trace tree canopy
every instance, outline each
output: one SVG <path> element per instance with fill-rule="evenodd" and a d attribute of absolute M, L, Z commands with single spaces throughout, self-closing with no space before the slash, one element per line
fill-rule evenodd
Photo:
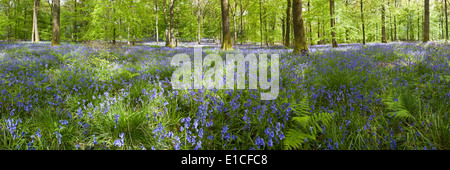
<path fill-rule="evenodd" d="M 330 0 L 302 0 L 302 9 L 306 40 L 307 44 L 331 44 L 333 31 L 334 32 L 337 43 L 362 43 L 363 36 L 362 17 L 365 23 L 365 41 L 370 42 L 382 42 L 383 34 L 382 27 L 385 27 L 385 37 L 388 42 L 397 40 L 410 41 L 419 41 L 423 39 L 425 11 L 424 0 L 350 0 L 334 1 L 334 12 L 330 11 Z M 166 39 L 166 31 L 170 25 L 169 0 L 62 0 L 60 6 L 60 35 L 61 41 L 89 41 L 128 42 L 133 40 L 140 41 L 155 41 L 157 36 L 161 42 Z M 268 46 L 276 44 L 285 44 L 287 38 L 293 42 L 294 35 L 292 9 L 287 9 L 292 0 L 228 0 L 229 25 L 231 37 L 233 44 L 252 43 Z M 222 35 L 222 19 L 221 0 L 174 0 L 173 16 L 174 36 L 177 41 L 197 41 L 200 35 L 202 40 L 206 38 L 220 43 Z M 0 39 L 7 40 L 31 40 L 33 28 L 33 1 L 19 0 L 0 0 Z M 429 2 L 429 40 L 445 39 L 447 32 L 445 0 L 437 0 Z M 37 17 L 39 38 L 45 41 L 50 41 L 52 37 L 52 0 L 40 0 Z M 329 23 L 334 17 L 334 27 Z M 361 4 L 364 7 L 361 14 Z M 290 42 L 289 47 L 294 45 Z"/>

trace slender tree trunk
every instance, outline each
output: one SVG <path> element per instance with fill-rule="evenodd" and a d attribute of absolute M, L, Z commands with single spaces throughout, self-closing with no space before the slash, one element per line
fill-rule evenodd
<path fill-rule="evenodd" d="M 136 25 L 133 21 L 132 19 L 132 37 L 133 35 L 132 45 L 135 46 L 136 44 Z M 131 5 L 132 15 L 136 16 L 136 8 L 134 2 L 134 0 L 132 0 L 131 3 Z"/>
<path fill-rule="evenodd" d="M 170 34 L 169 29 L 168 25 L 169 27 L 167 16 L 167 5 L 166 1 L 168 0 L 163 0 L 163 5 L 164 21 L 165 28 L 164 32 L 165 42 L 165 46 L 168 46 L 170 41 Z"/>
<path fill-rule="evenodd" d="M 158 0 L 155 0 L 155 9 L 156 7 L 155 16 L 155 26 L 156 38 L 156 42 L 158 46 L 159 43 L 159 32 L 158 28 L 159 30 L 158 19 Z"/>
<path fill-rule="evenodd" d="M 412 16 L 411 16 L 409 21 L 410 23 L 410 31 L 411 29 L 410 34 L 410 40 L 414 41 L 415 40 L 414 36 L 415 37 L 414 31 L 414 27 L 413 16 Z M 411 12 L 412 14 L 413 15 L 414 13 L 415 12 Z"/>
<path fill-rule="evenodd" d="M 18 7 L 17 8 L 18 4 L 15 4 L 15 23 L 14 27 L 15 31 L 14 36 L 15 42 L 17 39 L 17 38 L 18 32 L 17 34 L 18 21 L 17 17 L 18 15 L 18 11 L 17 13 Z"/>
<path fill-rule="evenodd" d="M 394 41 L 397 41 L 397 26 L 396 17 L 394 14 Z"/>
<path fill-rule="evenodd" d="M 33 34 L 34 36 L 32 38 L 32 42 L 40 42 L 38 22 L 38 18 L 39 8 L 40 0 L 34 0 L 33 17 Z"/>
<path fill-rule="evenodd" d="M 313 32 L 312 31 L 312 21 L 310 18 L 308 22 L 309 22 L 308 26 L 309 24 L 309 36 L 310 40 L 309 41 L 311 45 L 313 44 L 312 37 Z M 310 0 L 308 0 L 308 5 L 307 3 L 308 7 L 308 12 L 311 13 L 310 8 Z"/>
<path fill-rule="evenodd" d="M 317 32 L 318 40 L 318 44 L 322 44 L 321 36 L 319 35 L 321 35 L 320 32 L 320 19 L 318 19 L 317 24 L 318 22 L 317 27 Z"/>
<path fill-rule="evenodd" d="M 418 40 L 420 40 L 420 11 L 418 11 L 418 29 L 417 32 L 418 30 L 417 36 L 418 34 Z"/>
<path fill-rule="evenodd" d="M 389 11 L 389 17 L 390 31 L 390 35 L 391 41 L 394 41 L 393 34 L 392 18 L 392 14 L 390 9 Z M 389 7 L 389 4 L 388 5 Z"/>
<path fill-rule="evenodd" d="M 51 44 L 52 46 L 56 46 L 60 45 L 60 0 L 53 0 L 53 23 L 52 40 Z"/>
<path fill-rule="evenodd" d="M 174 6 L 175 0 L 170 0 L 170 47 L 174 47 L 173 46 L 175 39 L 175 34 L 174 30 L 175 32 L 174 21 Z"/>
<path fill-rule="evenodd" d="M 77 26 L 78 17 L 77 12 L 77 0 L 74 0 L 74 11 L 75 19 L 73 25 L 74 23 L 74 42 L 77 42 L 78 39 Z"/>
<path fill-rule="evenodd" d="M 33 7 L 33 11 L 32 26 L 32 31 L 31 38 L 31 42 L 34 43 L 35 39 L 34 41 L 35 29 L 35 18 L 34 17 L 36 9 L 35 4 L 35 3 L 34 1 Z"/>
<path fill-rule="evenodd" d="M 235 0 L 234 4 L 235 2 L 233 16 L 234 33 L 234 44 L 236 47 L 237 43 L 237 32 L 236 19 L 237 7 L 237 3 Z"/>
<path fill-rule="evenodd" d="M 200 4 L 200 0 L 197 0 L 197 9 L 198 7 L 197 11 L 198 27 L 198 36 L 197 34 L 198 40 L 198 44 L 201 44 L 201 19 Z"/>
<path fill-rule="evenodd" d="M 116 25 L 113 21 L 113 38 L 112 36 L 113 42 L 112 40 L 113 45 L 116 45 Z M 114 16 L 116 12 L 115 11 L 115 4 L 112 4 L 113 8 L 113 12 L 112 16 Z M 111 1 L 111 3 L 115 3 L 115 1 Z"/>
<path fill-rule="evenodd" d="M 229 13 L 228 4 L 228 0 L 221 0 L 222 18 L 222 26 L 223 40 L 221 45 L 221 49 L 224 50 L 231 50 L 233 49 L 231 41 L 230 28 Z"/>
<path fill-rule="evenodd" d="M 332 46 L 333 48 L 338 46 L 337 42 L 335 37 L 336 37 L 335 29 L 334 8 L 334 0 L 330 0 L 330 9 L 331 25 L 331 32 L 332 42 Z"/>
<path fill-rule="evenodd" d="M 175 38 L 174 33 L 174 15 L 173 10 L 174 4 L 174 0 L 170 0 L 169 3 L 169 9 L 170 19 L 169 34 L 168 41 L 166 41 L 166 46 L 170 47 L 174 47 L 175 46 L 174 42 Z"/>
<path fill-rule="evenodd" d="M 362 42 L 364 46 L 366 44 L 365 35 L 365 26 L 364 19 L 363 4 L 363 0 L 360 0 L 360 4 L 361 10 L 360 9 L 361 14 L 362 26 L 363 37 Z"/>
<path fill-rule="evenodd" d="M 241 46 L 243 43 L 243 36 L 244 38 L 243 31 L 243 14 L 244 12 L 242 6 L 242 0 L 240 0 L 240 36 L 239 36 Z"/>
<path fill-rule="evenodd" d="M 291 9 L 291 0 L 287 0 L 287 4 L 286 19 L 286 34 L 285 41 L 284 45 L 288 48 L 290 47 L 290 33 L 291 31 L 290 32 L 291 23 L 290 25 L 291 21 L 290 17 Z"/>
<path fill-rule="evenodd" d="M 281 19 L 282 25 L 282 45 L 285 41 L 285 20 L 283 15 Z"/>
<path fill-rule="evenodd" d="M 23 38 L 25 42 L 27 37 L 26 33 L 27 35 L 26 23 L 27 17 L 27 13 L 26 8 L 27 10 L 28 6 L 27 4 L 26 7 L 24 9 L 24 18 L 23 27 L 24 25 L 23 30 Z"/>
<path fill-rule="evenodd" d="M 444 5 L 442 5 L 440 13 L 441 14 L 439 22 L 439 26 L 441 30 L 440 31 L 440 39 L 445 39 L 444 28 Z"/>
<path fill-rule="evenodd" d="M 446 28 L 445 27 L 446 32 L 445 36 L 446 42 L 448 39 L 448 23 L 447 8 L 447 0 L 444 0 L 445 6 L 444 4 L 445 8 L 444 10 L 445 14 L 445 26 Z"/>
<path fill-rule="evenodd" d="M 424 24 L 423 32 L 424 30 L 423 37 L 423 41 L 424 43 L 429 41 L 430 39 L 429 32 L 430 28 L 429 23 L 429 18 L 430 14 L 429 9 L 429 0 L 425 0 L 424 8 L 426 9 L 424 9 L 425 13 Z"/>
<path fill-rule="evenodd" d="M 293 50 L 294 55 L 303 54 L 308 54 L 309 56 L 309 50 L 306 41 L 306 36 L 305 29 L 302 12 L 302 0 L 293 0 L 293 13 L 292 11 L 293 16 L 294 34 L 294 52 Z"/>
<path fill-rule="evenodd" d="M 263 32 L 263 28 L 262 24 L 263 26 L 262 15 L 262 4 L 261 0 L 259 0 L 259 30 L 261 31 L 259 31 L 261 34 L 261 48 L 263 45 L 263 37 L 264 39 Z"/>
<path fill-rule="evenodd" d="M 272 23 L 271 27 L 272 25 L 271 35 L 275 35 L 275 31 L 276 19 L 276 15 L 271 16 L 273 17 Z M 270 45 L 274 45 L 274 36 L 271 36 L 270 41 Z"/>
<path fill-rule="evenodd" d="M 382 5 L 382 12 L 381 10 L 382 14 L 382 43 L 387 43 L 386 33 L 385 18 L 385 7 L 383 3 Z"/>

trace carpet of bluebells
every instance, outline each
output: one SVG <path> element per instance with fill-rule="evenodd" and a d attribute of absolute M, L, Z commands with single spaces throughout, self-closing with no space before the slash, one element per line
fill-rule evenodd
<path fill-rule="evenodd" d="M 260 101 L 260 90 L 173 90 L 169 81 L 176 67 L 169 66 L 171 58 L 178 53 L 194 54 L 194 49 L 189 47 L 170 48 L 151 46 L 141 46 L 114 48 L 103 48 L 78 44 L 64 44 L 58 47 L 52 47 L 48 44 L 0 43 L 0 150 L 45 150 L 50 149 L 79 150 L 134 150 L 145 149 L 168 150 L 271 150 L 292 149 L 325 150 L 407 150 L 450 149 L 450 122 L 447 115 L 450 110 L 450 47 L 438 42 L 426 44 L 408 43 L 371 44 L 364 46 L 357 44 L 345 44 L 333 49 L 328 46 L 310 46 L 310 56 L 292 56 L 292 50 L 279 47 L 260 48 L 249 46 L 237 46 L 231 53 L 280 54 L 280 90 L 277 100 Z M 333 119 L 327 123 L 318 121 L 307 129 L 305 138 L 287 135 L 288 131 L 301 126 L 292 118 L 297 116 L 295 107 L 302 103 L 308 106 L 307 113 L 329 113 Z M 226 53 L 215 47 L 203 47 L 203 53 Z M 296 147 L 289 147 L 286 140 L 297 142 Z"/>

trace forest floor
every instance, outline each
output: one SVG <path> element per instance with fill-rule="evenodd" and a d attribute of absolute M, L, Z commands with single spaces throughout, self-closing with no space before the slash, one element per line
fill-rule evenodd
<path fill-rule="evenodd" d="M 365 46 L 358 44 L 342 44 L 337 48 L 332 48 L 328 45 L 314 45 L 309 47 L 311 52 L 310 56 L 293 56 L 290 49 L 285 49 L 281 46 L 263 47 L 256 45 L 238 45 L 233 51 L 223 52 L 216 44 L 203 44 L 203 53 L 223 53 L 261 54 L 280 54 L 280 90 L 276 100 L 260 100 L 260 93 L 268 91 L 263 89 L 205 90 L 181 90 L 171 89 L 170 80 L 176 68 L 170 65 L 171 58 L 178 53 L 192 54 L 196 43 L 180 43 L 178 48 L 161 47 L 151 43 L 147 43 L 117 48 L 103 48 L 97 46 L 77 44 L 65 44 L 52 48 L 49 43 L 10 43 L 0 42 L 0 133 L 0 150 L 49 149 L 156 149 L 160 150 L 185 149 L 239 150 L 258 149 L 334 149 L 379 150 L 450 149 L 450 122 L 448 118 L 450 95 L 450 46 L 435 42 L 425 44 L 400 42 L 384 44 L 372 43 Z"/>

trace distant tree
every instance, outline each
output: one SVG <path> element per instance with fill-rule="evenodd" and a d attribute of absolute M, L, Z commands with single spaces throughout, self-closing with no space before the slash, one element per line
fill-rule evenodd
<path fill-rule="evenodd" d="M 293 15 L 294 35 L 294 50 L 293 52 L 295 55 L 300 54 L 309 54 L 309 50 L 306 41 L 306 36 L 305 29 L 302 12 L 302 0 L 293 0 L 293 10 L 292 15 Z"/>
<path fill-rule="evenodd" d="M 285 37 L 286 35 L 284 45 L 287 47 L 291 46 L 290 45 L 290 34 L 291 20 L 290 16 L 291 12 L 291 0 L 287 0 L 287 4 L 286 19 L 286 28 Z"/>
<path fill-rule="evenodd" d="M 330 18 L 331 24 L 331 29 L 332 43 L 332 47 L 336 47 L 338 46 L 335 36 L 336 38 L 335 27 L 334 9 L 335 3 L 334 5 L 334 0 L 330 0 L 330 14 L 331 20 Z"/>
<path fill-rule="evenodd" d="M 169 9 L 170 21 L 169 25 L 170 25 L 169 27 L 168 38 L 166 42 L 166 46 L 169 47 L 175 47 L 175 46 L 174 42 L 175 44 L 174 29 L 174 14 L 173 10 L 174 6 L 174 0 L 170 0 L 169 3 Z"/>
<path fill-rule="evenodd" d="M 52 7 L 53 15 L 53 25 L 52 38 L 51 45 L 54 46 L 60 45 L 60 0 L 53 0 L 53 9 Z"/>
<path fill-rule="evenodd" d="M 262 2 L 263 1 L 259 0 L 259 11 L 260 27 L 260 34 L 261 42 L 260 40 L 261 45 L 259 46 L 263 47 L 263 36 L 264 38 L 263 31 L 263 24 L 262 9 Z"/>
<path fill-rule="evenodd" d="M 31 41 L 34 42 L 39 42 L 40 40 L 39 35 L 38 22 L 38 18 L 39 6 L 40 0 L 34 0 L 33 11 L 33 21 L 32 32 L 32 36 Z"/>
<path fill-rule="evenodd" d="M 430 15 L 429 8 L 429 0 L 423 0 L 425 1 L 424 6 L 425 14 L 424 19 L 423 38 L 423 42 L 428 42 L 430 39 L 429 33 L 430 31 L 429 19 Z"/>
<path fill-rule="evenodd" d="M 200 9 L 201 5 L 200 0 L 197 0 L 197 22 L 198 22 L 197 26 L 197 30 L 198 36 L 197 34 L 198 44 L 201 44 L 201 7 Z"/>
<path fill-rule="evenodd" d="M 387 43 L 386 33 L 385 18 L 385 6 L 383 1 L 382 3 L 381 8 L 381 12 L 382 28 L 382 43 Z"/>
<path fill-rule="evenodd" d="M 222 34 L 221 49 L 224 50 L 232 50 L 233 48 L 231 43 L 230 26 L 229 14 L 228 5 L 228 0 L 221 0 L 222 18 L 222 30 L 223 36 Z"/>
<path fill-rule="evenodd" d="M 446 33 L 446 37 L 445 38 L 447 42 L 448 38 L 448 23 L 447 8 L 447 0 L 444 0 L 445 6 L 444 4 L 445 8 L 444 10 L 445 16 L 445 26 L 446 28 L 445 27 Z"/>
<path fill-rule="evenodd" d="M 159 44 L 159 38 L 158 25 L 159 27 L 158 22 L 158 0 L 154 0 L 155 2 L 155 36 L 157 44 Z"/>
<path fill-rule="evenodd" d="M 366 44 L 365 31 L 364 15 L 363 8 L 363 0 L 360 0 L 360 5 L 361 9 L 360 7 L 361 11 L 360 9 L 361 15 L 362 27 L 363 37 L 362 42 L 364 46 Z"/>

